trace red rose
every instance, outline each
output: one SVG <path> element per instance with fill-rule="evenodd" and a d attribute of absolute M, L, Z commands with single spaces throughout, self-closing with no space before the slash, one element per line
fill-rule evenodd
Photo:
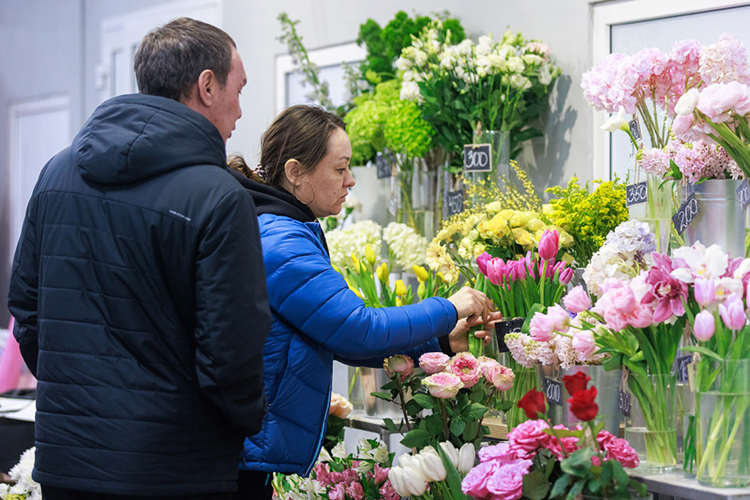
<path fill-rule="evenodd" d="M 546 413 L 546 399 L 544 393 L 533 388 L 518 401 L 517 406 L 525 411 L 526 414 L 529 419 L 535 419 L 539 418 L 539 413 Z"/>
<path fill-rule="evenodd" d="M 576 392 L 580 390 L 585 390 L 589 381 L 590 381 L 590 377 L 586 375 L 582 371 L 578 371 L 573 375 L 568 375 L 561 377 L 566 389 L 571 396 Z"/>
<path fill-rule="evenodd" d="M 589 421 L 596 417 L 598 410 L 598 405 L 594 402 L 597 394 L 596 386 L 589 389 L 581 390 L 576 391 L 567 401 L 570 405 L 570 411 L 579 419 L 584 422 Z"/>

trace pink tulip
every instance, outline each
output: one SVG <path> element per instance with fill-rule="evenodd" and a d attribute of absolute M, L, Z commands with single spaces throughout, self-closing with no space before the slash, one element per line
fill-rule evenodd
<path fill-rule="evenodd" d="M 699 278 L 695 280 L 694 287 L 694 295 L 697 303 L 702 306 L 706 306 L 715 301 L 715 285 L 713 280 Z"/>
<path fill-rule="evenodd" d="M 529 332 L 532 340 L 539 342 L 548 342 L 552 337 L 555 325 L 554 319 L 540 312 L 536 312 L 532 318 L 530 324 L 530 328 Z"/>
<path fill-rule="evenodd" d="M 737 294 L 731 294 L 723 303 L 719 305 L 719 311 L 725 325 L 732 330 L 738 330 L 745 326 L 746 320 L 742 299 Z"/>
<path fill-rule="evenodd" d="M 492 258 L 490 254 L 486 252 L 484 252 L 476 259 L 477 265 L 480 271 L 483 275 L 488 276 L 487 271 L 486 263 Z"/>
<path fill-rule="evenodd" d="M 565 285 L 569 284 L 572 279 L 574 274 L 574 270 L 571 268 L 566 268 L 560 273 L 559 280 L 560 283 Z"/>
<path fill-rule="evenodd" d="M 551 318 L 554 324 L 554 331 L 561 333 L 566 333 L 569 329 L 570 316 L 566 310 L 558 304 L 548 308 L 547 315 L 550 319 Z"/>
<path fill-rule="evenodd" d="M 579 361 L 586 360 L 596 349 L 596 343 L 592 332 L 588 330 L 578 330 L 573 333 L 572 346 L 578 354 Z"/>
<path fill-rule="evenodd" d="M 706 310 L 704 310 L 695 315 L 694 334 L 697 340 L 703 342 L 709 340 L 713 335 L 715 331 L 715 323 L 713 314 Z"/>
<path fill-rule="evenodd" d="M 589 296 L 582 286 L 579 285 L 571 290 L 563 299 L 563 302 L 566 308 L 571 312 L 575 314 L 588 310 L 592 304 Z"/>
<path fill-rule="evenodd" d="M 499 285 L 504 284 L 505 278 L 508 271 L 508 267 L 502 259 L 498 258 L 493 258 L 485 262 L 488 280 L 494 285 Z"/>
<path fill-rule="evenodd" d="M 550 260 L 555 258 L 559 249 L 559 236 L 556 230 L 551 231 L 546 229 L 540 239 L 538 250 L 539 256 L 544 260 Z"/>

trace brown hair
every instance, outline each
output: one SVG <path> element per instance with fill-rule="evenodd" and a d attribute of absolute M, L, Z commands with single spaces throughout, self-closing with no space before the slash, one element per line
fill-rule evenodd
<path fill-rule="evenodd" d="M 312 171 L 328 152 L 328 142 L 333 132 L 337 129 L 345 130 L 345 124 L 341 118 L 334 114 L 326 111 L 319 107 L 308 105 L 296 105 L 288 108 L 281 113 L 263 135 L 261 142 L 261 160 L 259 172 L 267 184 L 274 186 L 281 186 L 285 175 L 285 165 L 288 160 L 295 159 L 301 164 L 301 174 Z"/>
<path fill-rule="evenodd" d="M 151 31 L 142 40 L 134 57 L 134 68 L 140 93 L 164 97 L 179 101 L 188 98 L 190 90 L 202 72 L 207 69 L 213 71 L 222 88 L 226 83 L 231 66 L 232 48 L 236 46 L 232 38 L 222 30 L 209 24 L 188 18 L 179 18 Z"/>
<path fill-rule="evenodd" d="M 264 182 L 247 164 L 242 156 L 238 155 L 232 155 L 227 158 L 228 167 L 238 172 L 244 176 L 254 181 L 263 183 Z"/>

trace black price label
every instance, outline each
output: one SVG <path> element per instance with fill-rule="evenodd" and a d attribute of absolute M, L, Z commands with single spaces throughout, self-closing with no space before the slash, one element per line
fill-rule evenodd
<path fill-rule="evenodd" d="M 460 213 L 464 211 L 464 189 L 458 189 L 454 191 L 447 191 L 445 200 L 446 210 L 446 219 L 456 214 Z"/>
<path fill-rule="evenodd" d="M 502 321 L 495 323 L 495 335 L 497 339 L 499 352 L 510 352 L 504 340 L 506 335 L 510 333 L 521 333 L 525 318 L 517 318 L 515 319 Z"/>
<path fill-rule="evenodd" d="M 626 187 L 626 206 L 628 207 L 636 205 L 643 204 L 648 202 L 648 193 L 647 182 L 644 181 L 640 183 L 628 185 Z"/>
<path fill-rule="evenodd" d="M 549 403 L 554 404 L 561 406 L 563 405 L 562 399 L 563 395 L 562 390 L 562 382 L 548 378 L 545 378 L 545 394 Z"/>
<path fill-rule="evenodd" d="M 637 119 L 634 119 L 628 123 L 630 131 L 633 136 L 633 138 L 637 141 L 641 139 L 641 133 L 638 121 Z"/>
<path fill-rule="evenodd" d="M 674 215 L 672 216 L 673 224 L 679 235 L 681 235 L 697 216 L 700 212 L 700 205 L 694 194 L 690 194 L 688 198 L 680 207 Z"/>
<path fill-rule="evenodd" d="M 677 358 L 677 371 L 678 381 L 684 383 L 689 381 L 689 377 L 688 372 L 689 366 L 693 361 L 693 355 L 685 355 Z"/>
<path fill-rule="evenodd" d="M 740 205 L 741 211 L 745 211 L 747 207 L 750 202 L 750 185 L 747 180 L 746 180 L 741 183 L 741 185 L 737 188 L 736 193 L 739 205 Z"/>
<path fill-rule="evenodd" d="M 492 170 L 491 161 L 492 155 L 491 144 L 470 144 L 464 146 L 464 168 L 466 173 L 486 172 Z"/>
<path fill-rule="evenodd" d="M 623 391 L 622 389 L 618 389 L 618 407 L 621 414 L 627 417 L 631 416 L 630 415 L 630 407 L 631 409 L 630 400 L 630 393 L 627 391 Z"/>
<path fill-rule="evenodd" d="M 380 152 L 378 152 L 375 159 L 375 162 L 377 170 L 377 178 L 380 179 L 387 178 L 392 176 L 392 163 L 390 157 Z"/>

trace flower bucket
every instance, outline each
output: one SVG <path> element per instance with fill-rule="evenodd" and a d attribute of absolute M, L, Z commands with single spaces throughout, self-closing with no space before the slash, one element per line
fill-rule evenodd
<path fill-rule="evenodd" d="M 352 405 L 354 410 L 364 410 L 364 402 L 360 371 L 363 369 L 359 367 L 347 366 L 348 373 L 347 394 L 347 398 Z"/>
<path fill-rule="evenodd" d="M 395 404 L 376 397 L 371 395 L 372 392 L 381 392 L 381 387 L 390 381 L 384 370 L 379 368 L 360 367 L 360 377 L 365 411 L 368 416 L 380 418 L 398 418 L 403 416 L 399 406 Z"/>
<path fill-rule="evenodd" d="M 736 191 L 743 181 L 727 179 L 711 179 L 698 184 L 688 186 L 700 205 L 700 212 L 686 229 L 684 235 L 686 245 L 691 245 L 698 241 L 707 247 L 713 244 L 717 244 L 733 258 L 745 256 L 745 214 L 741 211 Z"/>
<path fill-rule="evenodd" d="M 719 365 L 714 362 L 712 368 L 720 370 L 719 376 L 709 390 L 697 392 L 696 426 L 697 458 L 696 480 L 703 485 L 715 487 L 745 487 L 750 485 L 750 360 L 743 359 L 724 362 Z"/>
<path fill-rule="evenodd" d="M 570 410 L 567 401 L 571 396 L 566 389 L 562 381 L 563 376 L 572 375 L 580 371 L 591 378 L 589 385 L 597 388 L 596 402 L 599 408 L 595 423 L 605 422 L 604 429 L 614 435 L 618 436 L 621 419 L 621 415 L 618 404 L 618 390 L 622 377 L 622 370 L 605 371 L 602 365 L 587 365 L 575 366 L 564 369 L 559 367 L 538 365 L 536 369 L 539 387 L 546 392 L 548 380 L 558 381 L 561 393 L 560 398 L 562 405 L 549 403 L 547 413 L 553 425 L 562 424 L 569 428 L 574 428 L 580 422 Z"/>
<path fill-rule="evenodd" d="M 636 471 L 645 473 L 670 471 L 677 467 L 677 377 L 675 373 L 646 376 L 630 372 L 627 382 L 630 393 L 630 417 L 626 418 L 624 437 L 638 453 L 640 464 Z"/>

